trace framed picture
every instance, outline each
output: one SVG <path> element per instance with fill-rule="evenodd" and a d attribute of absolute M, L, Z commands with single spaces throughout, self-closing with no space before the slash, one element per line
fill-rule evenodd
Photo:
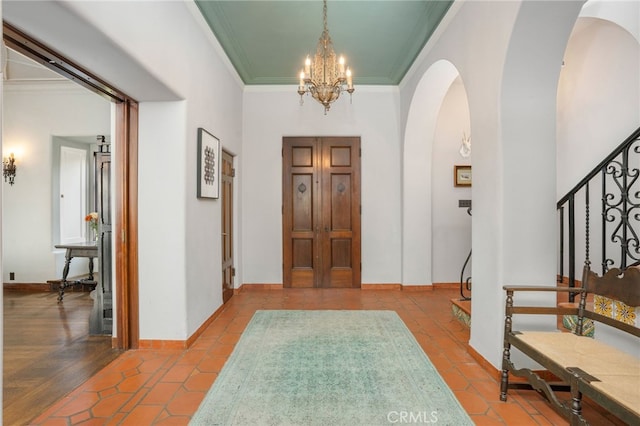
<path fill-rule="evenodd" d="M 220 182 L 220 140 L 202 128 L 198 128 L 198 162 L 197 173 L 198 177 L 197 194 L 198 198 L 211 198 L 215 199 L 219 198 Z"/>
<path fill-rule="evenodd" d="M 454 165 L 454 186 L 457 187 L 472 186 L 472 169 L 470 165 Z"/>

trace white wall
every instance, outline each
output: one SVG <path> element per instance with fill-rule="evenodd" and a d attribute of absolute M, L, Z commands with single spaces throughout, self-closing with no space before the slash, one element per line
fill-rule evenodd
<path fill-rule="evenodd" d="M 574 28 L 566 50 L 558 88 L 558 121 L 557 138 L 558 174 L 557 193 L 558 199 L 562 197 L 634 131 L 640 126 L 640 45 L 638 38 L 615 23 L 594 17 L 579 18 Z M 590 258 L 594 271 L 601 272 L 601 185 L 600 175 L 591 183 L 590 192 Z M 581 269 L 584 262 L 585 234 L 585 218 L 584 195 L 580 193 L 576 199 L 576 252 L 577 279 L 581 279 Z M 614 266 L 619 266 L 619 249 L 612 242 L 606 256 L 615 261 Z M 627 10 L 625 16 L 632 15 L 635 7 L 640 18 L 640 4 L 629 2 L 620 10 Z M 602 7 L 598 10 L 605 16 L 617 16 Z M 565 255 L 564 275 L 568 277 L 568 255 Z M 568 241 L 568 223 L 565 215 L 565 241 Z M 631 155 L 637 162 L 632 167 L 639 167 L 637 155 Z M 610 224 L 608 231 L 612 231 L 616 224 Z"/>
<path fill-rule="evenodd" d="M 360 136 L 362 140 L 362 283 L 404 283 L 405 271 L 419 270 L 419 265 L 403 265 L 402 246 L 411 230 L 402 228 L 402 212 L 414 211 L 410 193 L 401 194 L 412 174 L 403 174 L 402 159 L 412 156 L 404 148 L 423 143 L 433 144 L 435 136 L 409 131 L 410 109 L 428 100 L 413 95 L 428 69 L 444 58 L 458 69 L 467 91 L 473 148 L 473 186 L 474 310 L 484 321 L 472 330 L 472 346 L 496 366 L 500 357 L 503 293 L 501 286 L 516 279 L 522 283 L 545 281 L 556 272 L 553 251 L 555 222 L 555 176 L 517 182 L 550 164 L 555 172 L 555 86 L 563 47 L 581 3 L 577 2 L 456 2 L 451 9 L 452 22 L 433 39 L 398 89 L 356 86 L 351 106 L 347 97 L 336 102 L 326 117 L 317 103 L 309 98 L 300 108 L 294 86 L 243 89 L 215 42 L 208 41 L 192 3 L 172 2 L 65 2 L 55 20 L 43 18 L 40 7 L 55 8 L 59 3 L 16 2 L 24 13 L 37 6 L 39 12 L 22 14 L 21 26 L 100 75 L 142 102 L 140 109 L 140 245 L 146 249 L 140 263 L 141 339 L 187 339 L 220 304 L 220 202 L 195 199 L 196 130 L 202 126 L 221 139 L 223 145 L 238 155 L 240 238 L 237 242 L 238 283 L 282 283 L 281 152 L 282 136 Z M 419 271 L 409 282 L 430 284 L 432 271 Z M 528 163 L 537 143 L 545 148 Z M 163 215 L 169 210 L 168 219 L 158 217 L 145 221 L 149 215 Z M 522 248 L 522 241 L 533 237 L 534 244 Z M 543 70 L 538 83 L 531 70 Z M 531 201 L 532 193 L 543 200 L 542 205 Z M 156 195 L 161 182 L 165 197 Z M 553 16 L 553 28 L 548 30 L 548 18 Z M 402 133 L 419 141 L 402 140 Z M 513 92 L 522 85 L 524 92 Z"/>
<path fill-rule="evenodd" d="M 202 30 L 205 23 L 192 2 L 46 2 L 11 2 L 4 12 L 7 19 L 34 36 L 50 43 L 54 48 L 108 81 L 140 102 L 139 134 L 139 243 L 142 255 L 139 263 L 140 339 L 187 339 L 222 303 L 220 252 L 220 201 L 196 199 L 197 127 L 203 127 L 221 139 L 222 146 L 241 156 L 242 86 L 209 30 Z"/>
<path fill-rule="evenodd" d="M 432 281 L 432 253 L 433 249 L 432 226 L 432 193 L 433 141 L 441 104 L 452 83 L 459 75 L 458 71 L 450 61 L 440 60 L 430 66 L 421 78 L 411 97 L 411 108 L 408 112 L 407 123 L 404 133 L 404 142 L 402 148 L 402 234 L 402 285 L 430 285 Z"/>
<path fill-rule="evenodd" d="M 409 186 L 421 176 L 418 170 L 408 168 L 418 145 L 435 144 L 435 137 L 415 132 L 416 124 L 411 113 L 432 99 L 419 90 L 431 69 L 446 59 L 460 71 L 468 96 L 474 152 L 473 161 L 474 195 L 473 240 L 474 253 L 473 276 L 473 316 L 481 318 L 480 326 L 472 327 L 471 345 L 490 362 L 499 367 L 501 338 L 495 330 L 501 329 L 504 296 L 501 286 L 508 283 L 554 285 L 556 257 L 553 243 L 557 237 L 555 210 L 556 196 L 556 110 L 559 130 L 581 125 L 582 131 L 611 136 L 627 123 L 632 124 L 614 144 L 619 144 L 638 124 L 638 71 L 637 46 L 625 39 L 622 44 L 607 35 L 594 46 L 583 45 L 577 63 L 601 61 L 579 76 L 564 75 L 570 87 L 587 78 L 588 83 L 569 102 L 582 107 L 570 113 L 581 119 L 569 125 L 561 110 L 568 100 L 559 95 L 556 109 L 556 96 L 566 88 L 557 89 L 563 50 L 580 8 L 579 2 L 507 2 L 503 3 L 469 2 L 454 7 L 447 19 L 452 21 L 424 51 L 401 86 L 401 121 L 406 122 L 404 186 Z M 638 5 L 627 2 L 609 2 L 609 7 L 627 9 L 627 13 L 613 13 L 608 16 L 637 16 Z M 609 90 L 605 69 L 612 68 L 609 73 L 620 79 L 612 83 L 613 95 L 596 97 Z M 422 206 L 407 197 L 404 206 L 404 215 Z M 596 103 L 601 110 L 612 108 L 593 121 L 586 117 L 597 115 L 596 108 L 584 111 Z M 610 61 L 592 55 L 600 42 Z M 406 264 L 409 254 L 403 259 L 407 275 L 423 266 Z M 554 26 L 540 33 L 539 29 L 552 15 Z M 441 211 L 433 206 L 434 230 Z M 595 159 L 605 154 L 589 150 L 588 156 Z M 430 189 L 436 202 L 437 185 L 434 181 Z M 434 145 L 433 162 L 442 159 Z M 404 238 L 411 238 L 411 227 L 405 227 Z M 580 95 L 597 98 L 585 102 L 580 100 Z M 621 100 L 621 104 L 613 107 L 613 96 Z M 563 164 L 559 164 L 558 173 L 564 173 Z M 490 20 L 481 19 L 490 14 L 494 17 Z M 571 180 L 565 173 L 560 179 Z M 628 54 L 624 61 L 616 60 Z M 558 146 L 564 141 L 558 136 Z M 543 303 L 554 303 L 546 298 Z M 457 107 L 464 108 L 463 101 Z"/>
<path fill-rule="evenodd" d="M 471 249 L 471 228 L 472 218 L 467 214 L 467 209 L 457 207 L 460 199 L 472 200 L 472 187 L 454 187 L 453 174 L 454 165 L 472 165 L 472 157 L 464 158 L 459 153 L 463 134 L 470 135 L 468 101 L 462 80 L 458 77 L 451 85 L 443 101 L 439 112 L 432 153 L 432 247 L 433 283 L 454 283 L 460 281 L 461 270 Z M 465 269 L 464 279 L 471 275 L 471 261 Z"/>
<path fill-rule="evenodd" d="M 111 118 L 110 105 L 105 99 L 71 82 L 52 83 L 26 83 L 4 84 L 4 101 L 3 154 L 15 153 L 17 161 L 17 173 L 14 186 L 4 182 L 2 235 L 4 250 L 3 263 L 4 267 L 3 282 L 9 282 L 9 272 L 15 272 L 15 283 L 44 283 L 48 280 L 59 279 L 64 263 L 64 250 L 55 250 L 53 246 L 61 242 L 53 240 L 52 199 L 52 137 L 57 136 L 82 136 L 94 141 L 97 134 L 109 135 Z M 75 259 L 71 264 L 70 277 L 87 273 L 87 259 Z"/>
<path fill-rule="evenodd" d="M 141 337 L 149 339 L 178 338 L 186 333 L 185 323 L 182 319 L 186 318 L 186 294 L 183 287 L 185 282 L 186 259 L 185 252 L 186 240 L 185 235 L 186 223 L 185 218 L 186 188 L 183 180 L 176 177 L 186 175 L 186 151 L 178 144 L 165 143 L 169 140 L 179 140 L 183 137 L 186 108 L 185 102 L 149 102 L 140 104 L 139 137 L 139 175 L 140 203 L 138 212 L 139 220 L 139 242 L 140 322 Z M 175 319 L 162 324 L 165 328 L 162 332 L 156 329 L 157 317 L 151 313 L 162 307 Z M 178 290 L 168 283 L 176 283 Z"/>
<path fill-rule="evenodd" d="M 501 268 L 502 244 L 500 237 L 503 217 L 501 196 L 498 191 L 502 181 L 499 127 L 499 89 L 508 41 L 520 6 L 518 2 L 467 2 L 454 5 L 448 14 L 454 15 L 450 23 L 433 43 L 429 43 L 418 59 L 401 85 L 401 118 L 406 125 L 406 133 L 404 158 L 411 158 L 414 147 L 433 143 L 433 136 L 421 134 L 412 129 L 420 127 L 420 117 L 412 117 L 413 109 L 430 100 L 429 93 L 416 90 L 425 84 L 422 79 L 430 74 L 431 68 L 439 65 L 443 59 L 450 62 L 458 71 L 464 83 L 468 98 L 470 115 L 470 132 L 473 143 L 473 202 L 472 241 L 474 257 L 472 274 L 474 296 L 472 310 L 476 318 L 481 317 L 482 321 L 473 321 L 481 327 L 472 327 L 472 346 L 491 363 L 499 365 L 501 314 L 500 309 L 502 274 Z M 420 177 L 417 167 L 413 175 L 405 173 L 404 184 Z M 410 198 L 406 198 L 403 208 L 407 211 L 415 209 Z M 411 228 L 404 228 L 404 238 L 410 238 Z M 421 265 L 405 265 L 405 270 L 409 271 Z M 476 337 L 482 342 L 478 345 L 475 341 Z M 450 82 L 443 87 L 448 90 Z M 422 120 L 433 120 L 432 116 Z"/>
<path fill-rule="evenodd" d="M 558 91 L 558 198 L 564 195 L 606 156 L 640 126 L 640 43 L 626 30 L 612 22 L 594 18 L 580 18 L 573 31 L 564 56 L 564 64 L 560 76 Z"/>
<path fill-rule="evenodd" d="M 201 16 L 188 10 L 194 4 L 178 2 L 139 2 L 120 4 L 114 9 L 111 2 L 73 3 L 74 8 L 111 38 L 119 46 L 128 52 L 182 98 L 187 101 L 140 105 L 140 137 L 139 238 L 141 247 L 146 246 L 145 262 L 140 262 L 140 297 L 141 339 L 187 339 L 222 303 L 220 240 L 221 234 L 220 201 L 196 199 L 197 127 L 203 127 L 220 139 L 223 147 L 241 155 L 241 86 L 201 27 Z M 161 213 L 163 219 L 145 223 L 144 216 Z M 171 211 L 166 219 L 162 212 Z M 158 194 L 159 183 L 163 193 Z"/>
<path fill-rule="evenodd" d="M 361 136 L 362 222 L 362 283 L 401 283 L 400 230 L 400 151 L 397 88 L 356 86 L 351 105 L 347 94 L 334 103 L 326 116 L 323 112 L 322 106 L 310 97 L 306 97 L 302 107 L 294 87 L 287 87 L 247 88 L 244 97 L 243 127 L 242 190 L 243 214 L 242 218 L 243 238 L 243 275 L 245 283 L 282 283 L 282 136 Z"/>
<path fill-rule="evenodd" d="M 416 123 L 408 120 L 415 105 L 428 99 L 413 97 L 414 92 L 429 69 L 443 59 L 452 63 L 461 75 L 468 96 L 473 154 L 473 292 L 472 309 L 479 325 L 472 328 L 470 345 L 495 366 L 500 365 L 503 315 L 503 283 L 554 283 L 555 259 L 553 253 L 555 237 L 555 176 L 546 176 L 542 179 L 533 171 L 555 163 L 554 139 L 555 129 L 555 86 L 552 74 L 559 72 L 560 55 L 581 4 L 573 2 L 466 2 L 451 11 L 452 21 L 424 51 L 401 86 L 401 121 L 407 123 L 406 136 L 414 138 L 418 136 L 409 131 Z M 541 141 L 546 141 L 546 149 L 533 151 Z M 415 145 L 416 141 L 407 139 L 404 143 L 405 148 Z M 414 209 L 408 199 L 403 209 Z M 405 175 L 404 183 L 416 176 Z M 405 227 L 404 234 L 406 239 L 411 231 Z M 547 23 L 552 15 L 554 28 Z M 405 151 L 404 158 L 411 157 L 411 152 Z M 547 28 L 543 34 L 539 30 L 543 25 Z"/>
<path fill-rule="evenodd" d="M 640 4 L 636 2 L 598 2 L 586 3 L 574 28 L 566 50 L 558 87 L 557 166 L 557 191 L 558 199 L 563 196 L 615 148 L 640 126 L 640 41 L 638 24 L 640 20 Z M 599 175 L 590 185 L 590 258 L 592 270 L 602 273 L 601 258 L 601 181 Z M 582 268 L 585 258 L 585 218 L 584 195 L 580 193 L 576 199 L 576 279 L 581 279 Z M 595 338 L 623 349 L 630 353 L 637 354 L 637 342 L 625 333 L 619 332 L 599 323 L 596 327 Z M 620 259 L 619 246 L 609 242 L 606 257 L 615 261 L 614 266 L 618 266 Z M 640 156 L 631 154 L 631 168 L 640 168 Z M 564 275 L 568 276 L 568 254 L 565 250 L 565 264 Z M 638 229 L 639 223 L 631 216 L 631 227 Z M 618 222 L 608 225 L 609 236 Z M 629 17 L 638 17 L 634 26 Z M 565 235 L 569 232 L 565 217 Z"/>
<path fill-rule="evenodd" d="M 123 4 L 115 11 L 109 2 L 101 2 L 98 7 L 94 4 L 76 4 L 87 17 L 160 79 L 187 101 L 140 105 L 140 184 L 139 209 L 140 220 L 139 237 L 141 246 L 146 243 L 146 262 L 140 262 L 140 339 L 187 339 L 222 303 L 220 240 L 220 201 L 196 199 L 197 127 L 203 127 L 220 139 L 223 147 L 241 155 L 241 86 L 201 27 L 200 15 L 187 10 L 194 4 L 175 2 L 163 2 Z M 145 223 L 144 216 L 172 211 L 155 222 Z M 160 182 L 163 193 L 157 194 Z M 116 20 L 120 31 L 114 31 Z"/>

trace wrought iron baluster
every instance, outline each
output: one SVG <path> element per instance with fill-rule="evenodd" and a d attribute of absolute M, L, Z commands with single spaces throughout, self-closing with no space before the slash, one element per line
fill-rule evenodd
<path fill-rule="evenodd" d="M 589 195 L 590 197 L 589 184 L 587 181 L 585 188 L 586 193 L 585 194 L 585 264 L 590 266 L 590 206 Z"/>
<path fill-rule="evenodd" d="M 603 274 L 614 266 L 623 270 L 632 265 L 640 264 L 640 128 L 638 128 L 621 144 L 604 159 L 570 191 L 558 201 L 557 206 L 560 216 L 560 250 L 559 279 L 564 280 L 564 273 L 568 274 L 569 286 L 574 288 L 576 280 L 576 226 L 583 226 L 575 221 L 576 198 L 584 189 L 585 193 L 585 265 L 591 265 L 590 248 L 592 228 L 590 221 L 590 183 L 599 176 L 601 177 L 601 229 L 598 236 L 593 242 L 601 247 L 601 265 Z"/>
<path fill-rule="evenodd" d="M 606 217 L 606 201 L 605 197 L 606 191 L 606 168 L 602 168 L 601 173 L 601 184 L 602 190 L 601 205 L 602 203 L 601 212 L 602 221 L 601 230 L 601 267 L 602 269 L 601 274 L 604 275 L 608 268 L 606 261 L 606 226 L 607 222 Z"/>
<path fill-rule="evenodd" d="M 559 254 L 560 258 L 559 263 L 559 274 L 558 281 L 561 282 L 563 281 L 564 273 L 564 205 L 560 209 L 560 229 L 559 233 L 560 239 L 559 246 L 560 244 L 559 250 Z"/>
<path fill-rule="evenodd" d="M 575 194 L 571 194 L 569 201 L 569 262 L 568 266 L 569 270 L 568 284 L 571 288 L 575 287 L 575 241 Z M 570 292 L 569 297 L 569 301 L 572 302 L 574 301 L 574 294 Z"/>
<path fill-rule="evenodd" d="M 640 260 L 640 241 L 638 233 L 638 228 L 640 225 L 640 170 L 638 167 L 632 168 L 631 164 L 635 164 L 640 166 L 640 156 L 638 156 L 635 163 L 631 162 L 631 153 L 640 154 L 640 139 L 636 139 L 633 143 L 629 145 L 625 151 L 625 162 L 627 167 L 626 179 L 625 214 L 626 224 L 625 245 L 626 251 L 623 265 L 625 268 L 631 264 L 633 264 Z"/>

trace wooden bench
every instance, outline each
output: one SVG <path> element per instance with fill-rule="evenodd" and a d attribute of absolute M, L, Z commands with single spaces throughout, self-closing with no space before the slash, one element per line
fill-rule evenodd
<path fill-rule="evenodd" d="M 582 415 L 582 395 L 586 396 L 628 424 L 640 424 L 640 338 L 640 318 L 636 317 L 636 307 L 640 306 L 640 269 L 628 268 L 624 273 L 614 268 L 601 277 L 585 266 L 583 275 L 582 288 L 521 286 L 505 286 L 506 299 L 501 387 L 500 400 L 506 401 L 509 388 L 525 388 L 534 389 L 543 394 L 557 411 L 568 419 L 571 425 L 589 424 Z M 577 323 L 575 332 L 547 331 L 513 331 L 513 318 L 515 314 L 542 315 L 576 315 Z M 592 320 L 598 329 L 598 323 L 605 324 L 634 336 L 635 356 L 593 338 L 582 335 L 583 323 L 588 319 Z M 514 306 L 514 294 L 520 292 L 541 292 L 567 292 L 579 295 L 578 307 Z M 516 348 L 550 372 L 546 380 L 529 368 L 516 368 L 511 359 L 511 347 Z M 558 390 L 571 391 L 571 399 L 563 402 L 556 394 Z M 528 383 L 509 382 L 509 375 L 526 378 Z M 594 294 L 594 309 L 587 308 L 587 295 Z"/>

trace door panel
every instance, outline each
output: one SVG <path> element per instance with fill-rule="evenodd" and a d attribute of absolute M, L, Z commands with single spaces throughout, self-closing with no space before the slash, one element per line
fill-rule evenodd
<path fill-rule="evenodd" d="M 360 194 L 359 185 L 360 173 L 359 138 L 323 138 L 301 137 L 283 139 L 283 279 L 284 287 L 360 287 Z"/>
<path fill-rule="evenodd" d="M 285 235 L 283 250 L 285 268 L 283 277 L 288 287 L 317 287 L 317 247 L 316 230 L 318 226 L 317 221 L 317 168 L 318 158 L 315 138 L 284 138 L 288 141 L 283 149 L 283 227 Z"/>
<path fill-rule="evenodd" d="M 313 175 L 308 174 L 304 175 L 292 175 L 293 195 L 292 199 L 293 209 L 293 230 L 297 232 L 313 231 L 313 222 L 314 216 L 312 211 L 313 209 L 313 202 L 312 198 L 313 192 Z"/>
<path fill-rule="evenodd" d="M 329 159 L 322 170 L 323 195 L 322 216 L 324 233 L 321 240 L 321 245 L 323 264 L 323 278 L 322 287 L 360 287 L 360 192 L 358 183 L 360 176 L 359 138 L 325 138 L 322 147 L 323 158 Z"/>
<path fill-rule="evenodd" d="M 60 191 L 60 244 L 80 243 L 87 241 L 88 238 L 86 234 L 87 228 L 84 218 L 87 213 L 87 150 L 74 148 L 63 145 L 60 149 L 60 169 L 59 173 Z"/>
<path fill-rule="evenodd" d="M 233 165 L 233 157 L 224 150 L 222 156 L 221 179 L 222 217 L 222 283 L 223 303 L 225 303 L 233 296 L 234 286 L 233 282 L 235 274 L 233 258 L 233 181 L 234 174 Z"/>

